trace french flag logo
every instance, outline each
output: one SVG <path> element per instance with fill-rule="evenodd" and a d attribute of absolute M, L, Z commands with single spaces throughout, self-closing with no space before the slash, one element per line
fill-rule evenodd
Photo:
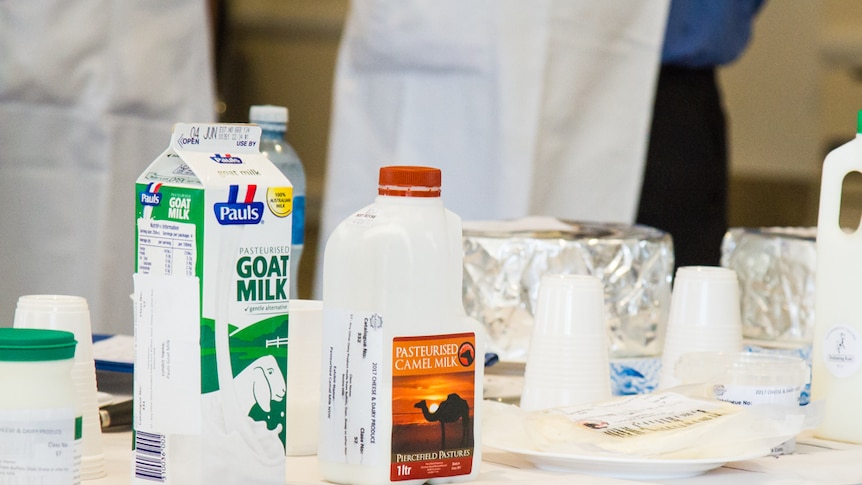
<path fill-rule="evenodd" d="M 229 185 L 228 201 L 224 202 L 220 202 L 213 205 L 215 217 L 220 225 L 257 224 L 262 220 L 264 210 L 264 206 L 263 202 L 257 202 L 254 200 L 257 189 L 257 185 L 249 185 L 245 187 L 244 197 L 240 200 L 240 185 Z"/>

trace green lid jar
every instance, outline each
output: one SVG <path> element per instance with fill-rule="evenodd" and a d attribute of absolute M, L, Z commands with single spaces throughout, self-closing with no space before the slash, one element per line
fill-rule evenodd
<path fill-rule="evenodd" d="M 0 328 L 0 409 L 38 409 L 68 407 L 74 407 L 76 402 L 71 375 L 76 343 L 73 333 L 59 330 L 20 328 Z"/>
<path fill-rule="evenodd" d="M 6 478 L 12 473 L 11 481 L 15 483 L 80 483 L 80 451 L 81 421 L 71 375 L 76 344 L 74 333 L 57 330 L 20 328 L 0 328 L 0 441 L 7 450 L 16 450 L 16 454 L 4 454 L 4 466 L 11 460 L 11 465 L 6 467 Z"/>
<path fill-rule="evenodd" d="M 15 362 L 26 362 L 53 361 L 70 359 L 74 357 L 76 342 L 73 333 L 65 331 L 42 329 L 16 328 L 0 328 L 0 361 Z"/>

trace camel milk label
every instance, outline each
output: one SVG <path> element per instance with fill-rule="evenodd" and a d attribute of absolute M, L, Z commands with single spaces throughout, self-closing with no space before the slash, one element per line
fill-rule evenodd
<path fill-rule="evenodd" d="M 320 447 L 320 459 L 341 463 L 388 467 L 392 481 L 425 479 L 466 475 L 471 472 L 474 452 L 475 376 L 476 341 L 474 333 L 466 333 L 388 338 L 384 335 L 385 317 L 378 312 L 358 312 L 340 308 L 324 307 L 323 363 L 321 381 L 324 412 L 321 417 L 321 431 L 337 445 Z"/>
<path fill-rule="evenodd" d="M 390 466 L 390 480 L 395 481 L 457 476 L 471 473 L 474 442 L 474 434 L 475 336 L 472 332 L 459 334 L 394 338 L 392 353 L 392 452 Z"/>

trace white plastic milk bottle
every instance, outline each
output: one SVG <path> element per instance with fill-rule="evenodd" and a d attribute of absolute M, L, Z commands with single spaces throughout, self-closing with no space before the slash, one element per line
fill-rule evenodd
<path fill-rule="evenodd" d="M 393 166 L 380 168 L 378 196 L 373 203 L 343 221 L 330 236 L 325 249 L 323 291 L 323 344 L 321 378 L 321 430 L 318 454 L 322 476 L 331 482 L 357 484 L 448 482 L 474 479 L 480 468 L 480 427 L 484 352 L 479 344 L 480 324 L 465 315 L 461 297 L 463 264 L 461 219 L 444 207 L 441 197 L 441 170 L 427 167 Z"/>
<path fill-rule="evenodd" d="M 856 138 L 834 150 L 826 157 L 823 168 L 817 235 L 817 253 L 815 319 L 815 333 L 812 354 L 812 400 L 823 400 L 825 407 L 823 420 L 816 432 L 817 436 L 833 440 L 862 443 L 862 370 L 862 305 L 859 300 L 862 289 L 862 227 L 852 232 L 845 231 L 839 225 L 843 182 L 846 175 L 854 171 L 862 172 L 862 110 L 858 117 Z"/>

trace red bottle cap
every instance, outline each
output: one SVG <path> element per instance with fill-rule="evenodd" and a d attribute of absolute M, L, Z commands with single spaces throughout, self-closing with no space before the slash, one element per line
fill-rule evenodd
<path fill-rule="evenodd" d="M 416 166 L 389 166 L 380 168 L 378 195 L 409 197 L 439 197 L 441 193 L 441 170 L 437 168 Z"/>

